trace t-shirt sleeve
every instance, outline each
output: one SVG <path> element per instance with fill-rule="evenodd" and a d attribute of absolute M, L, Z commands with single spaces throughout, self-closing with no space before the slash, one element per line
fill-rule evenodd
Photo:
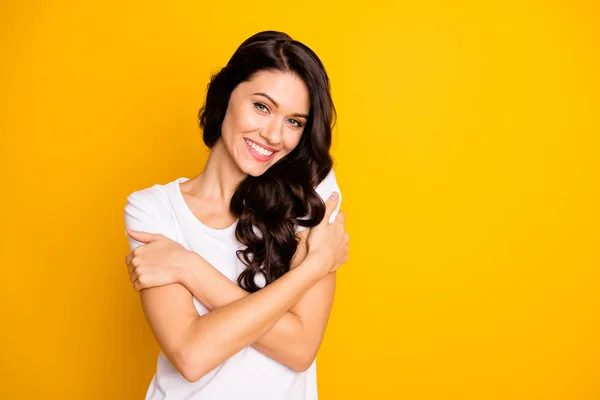
<path fill-rule="evenodd" d="M 127 198 L 127 202 L 124 209 L 124 215 L 125 227 L 135 231 L 139 231 L 157 234 L 161 234 L 176 241 L 173 226 L 172 219 L 167 206 L 160 193 L 157 193 L 155 188 L 148 188 L 131 193 Z M 140 245 L 145 244 L 130 237 L 126 234 L 130 247 L 131 251 Z"/>
<path fill-rule="evenodd" d="M 336 207 L 333 212 L 329 220 L 330 223 L 334 221 L 340 209 L 342 198 L 342 194 L 340 189 L 337 183 L 334 170 L 332 168 L 328 175 L 325 177 L 321 183 L 319 183 L 315 189 L 316 191 L 325 202 L 333 192 L 338 192 L 339 196 L 338 202 Z M 297 233 L 308 228 L 298 225 L 296 227 L 296 233 Z"/>

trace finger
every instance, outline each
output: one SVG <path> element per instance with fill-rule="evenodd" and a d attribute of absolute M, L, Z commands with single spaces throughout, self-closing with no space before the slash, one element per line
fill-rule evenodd
<path fill-rule="evenodd" d="M 125 259 L 125 264 L 128 265 L 131 261 L 133 257 L 133 253 L 131 252 L 129 253 L 128 253 Z"/>
<path fill-rule="evenodd" d="M 156 239 L 158 235 L 146 232 L 136 231 L 126 228 L 127 234 L 132 238 L 140 242 L 147 243 L 148 243 Z"/>
<path fill-rule="evenodd" d="M 129 263 L 130 264 L 127 264 L 128 269 L 128 273 L 130 274 L 135 270 L 135 266 L 133 264 Z"/>
<path fill-rule="evenodd" d="M 334 191 L 325 202 L 326 209 L 325 214 L 323 221 L 327 221 L 328 224 L 329 219 L 336 207 L 338 203 L 339 199 L 339 193 Z"/>
<path fill-rule="evenodd" d="M 130 280 L 133 284 L 138 278 L 138 276 L 135 270 L 130 272 Z"/>
<path fill-rule="evenodd" d="M 139 280 L 135 280 L 137 281 L 133 282 L 133 289 L 138 292 L 143 288 L 141 282 Z"/>
<path fill-rule="evenodd" d="M 345 224 L 346 218 L 346 214 L 340 209 L 338 212 L 338 213 L 335 218 L 334 223 L 343 224 L 341 225 Z"/>

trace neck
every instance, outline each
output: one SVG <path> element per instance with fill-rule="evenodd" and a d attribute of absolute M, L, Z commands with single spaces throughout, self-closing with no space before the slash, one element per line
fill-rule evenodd
<path fill-rule="evenodd" d="M 193 191 L 195 196 L 217 200 L 229 203 L 238 184 L 244 180 L 247 176 L 237 165 L 225 147 L 220 137 L 211 149 L 205 167 L 198 176 L 194 178 L 195 182 Z"/>

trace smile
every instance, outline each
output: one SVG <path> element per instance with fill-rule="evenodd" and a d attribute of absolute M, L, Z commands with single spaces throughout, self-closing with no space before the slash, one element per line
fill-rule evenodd
<path fill-rule="evenodd" d="M 254 142 L 248 139 L 244 138 L 244 142 L 245 141 L 250 152 L 256 160 L 264 162 L 270 160 L 275 151 L 268 150 L 260 146 Z"/>

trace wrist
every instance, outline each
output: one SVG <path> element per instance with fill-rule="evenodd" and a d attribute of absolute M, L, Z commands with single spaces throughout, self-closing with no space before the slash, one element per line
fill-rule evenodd
<path fill-rule="evenodd" d="M 312 268 L 317 270 L 322 276 L 326 276 L 332 268 L 334 260 L 331 252 L 324 250 L 315 250 L 313 251 L 309 251 L 305 259 Z"/>
<path fill-rule="evenodd" d="M 193 270 L 193 266 L 198 262 L 197 258 L 198 254 L 194 252 L 190 251 L 186 251 L 182 257 L 180 258 L 180 262 L 178 263 L 177 274 L 176 279 L 177 277 L 178 282 L 185 286 L 191 277 L 191 271 Z"/>

